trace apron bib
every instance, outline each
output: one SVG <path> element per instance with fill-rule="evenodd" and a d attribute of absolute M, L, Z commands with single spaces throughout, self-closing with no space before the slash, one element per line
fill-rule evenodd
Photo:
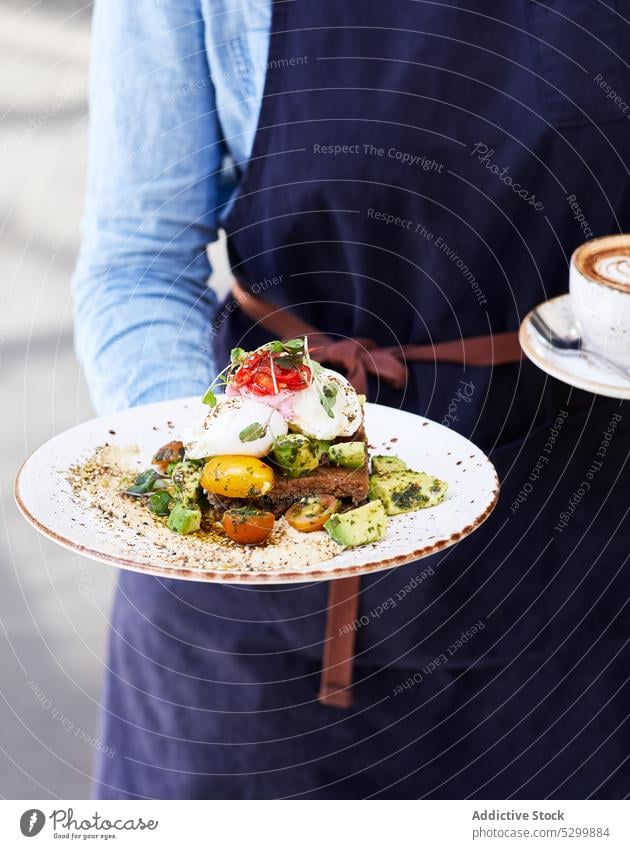
<path fill-rule="evenodd" d="M 116 754 L 101 761 L 99 794 L 185 798 L 366 797 L 624 797 L 630 788 L 622 763 L 627 751 L 628 585 L 627 567 L 628 417 L 623 404 L 574 390 L 523 362 L 493 367 L 436 362 L 411 363 L 403 391 L 370 377 L 369 400 L 408 409 L 453 426 L 490 453 L 502 483 L 502 497 L 492 517 L 472 537 L 435 557 L 362 579 L 356 637 L 353 706 L 334 711 L 317 701 L 328 587 L 323 584 L 270 587 L 197 586 L 123 572 L 116 601 L 103 737 Z M 234 274 L 245 287 L 335 338 L 370 337 L 380 346 L 419 345 L 516 330 L 522 316 L 538 302 L 566 291 L 570 250 L 585 239 L 584 220 L 595 235 L 629 229 L 629 179 L 623 156 L 630 138 L 628 121 L 583 81 L 601 73 L 622 92 L 627 73 L 608 45 L 618 29 L 598 7 L 561 0 L 553 6 L 579 23 L 578 28 L 540 4 L 486 0 L 473 11 L 426 3 L 276 2 L 263 102 L 252 155 L 225 226 Z M 270 337 L 227 298 L 214 322 L 217 365 L 236 344 L 251 349 Z"/>

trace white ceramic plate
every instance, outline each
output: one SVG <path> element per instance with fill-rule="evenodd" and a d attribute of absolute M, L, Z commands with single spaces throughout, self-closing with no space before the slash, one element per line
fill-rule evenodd
<path fill-rule="evenodd" d="M 598 360 L 582 352 L 562 354 L 553 349 L 542 340 L 531 324 L 531 312 L 522 321 L 519 334 L 519 341 L 526 356 L 545 373 L 579 389 L 613 398 L 630 399 L 630 379 L 626 380 L 614 370 L 607 367 Z M 575 325 L 575 321 L 571 307 L 570 296 L 566 294 L 546 301 L 537 308 L 547 323 L 560 335 L 570 336 Z"/>
<path fill-rule="evenodd" d="M 330 559 L 308 566 L 256 571 L 222 568 L 216 550 L 209 559 L 178 564 L 177 559 L 126 527 L 106 522 L 98 509 L 78 503 L 66 478 L 68 468 L 83 461 L 105 442 L 123 447 L 135 444 L 140 446 L 144 468 L 157 448 L 168 440 L 178 438 L 183 428 L 200 415 L 199 399 L 180 399 L 138 407 L 83 423 L 51 439 L 25 462 L 16 480 L 15 493 L 19 508 L 36 529 L 58 543 L 95 560 L 125 568 L 170 578 L 235 583 L 277 583 L 325 580 L 378 571 L 425 557 L 456 543 L 479 527 L 492 511 L 498 498 L 499 486 L 495 469 L 487 457 L 467 439 L 443 426 L 419 416 L 379 405 L 367 404 L 365 426 L 373 453 L 396 453 L 413 468 L 426 471 L 448 482 L 449 488 L 445 500 L 435 507 L 391 517 L 386 538 L 377 543 L 343 551 Z"/>

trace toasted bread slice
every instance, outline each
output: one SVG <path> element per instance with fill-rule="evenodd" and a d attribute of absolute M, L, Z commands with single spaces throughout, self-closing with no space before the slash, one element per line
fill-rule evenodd
<path fill-rule="evenodd" d="M 363 502 L 367 498 L 369 482 L 367 463 L 358 469 L 349 469 L 333 466 L 320 466 L 313 471 L 296 478 L 292 478 L 281 475 L 276 475 L 274 486 L 267 497 L 273 503 L 290 503 L 304 497 L 319 495 L 332 495 L 338 498 L 347 498 L 357 504 Z"/>

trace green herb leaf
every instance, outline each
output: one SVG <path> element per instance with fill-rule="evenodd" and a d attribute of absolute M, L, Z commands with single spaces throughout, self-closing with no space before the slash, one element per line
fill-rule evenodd
<path fill-rule="evenodd" d="M 258 422 L 254 422 L 242 430 L 239 434 L 239 438 L 241 442 L 251 442 L 261 438 L 266 434 L 267 426 Z"/>
<path fill-rule="evenodd" d="M 284 347 L 290 351 L 295 352 L 301 351 L 304 347 L 304 338 L 295 338 L 285 342 Z"/>
<path fill-rule="evenodd" d="M 212 408 L 216 406 L 217 400 L 215 395 L 212 389 L 208 389 L 204 395 L 202 399 L 202 403 L 207 405 Z"/>
<path fill-rule="evenodd" d="M 236 347 L 231 350 L 230 359 L 231 363 L 236 364 L 240 363 L 246 357 L 247 353 L 242 347 Z"/>
<path fill-rule="evenodd" d="M 330 418 L 334 418 L 334 414 L 333 410 L 337 394 L 337 386 L 333 383 L 326 383 L 321 387 L 320 394 L 320 402 Z"/>
<path fill-rule="evenodd" d="M 269 350 L 273 353 L 281 353 L 284 349 L 283 342 L 276 340 L 269 343 Z"/>
<path fill-rule="evenodd" d="M 133 495 L 141 495 L 150 492 L 158 478 L 157 471 L 150 469 L 139 474 L 134 480 L 134 484 L 127 489 L 126 492 Z"/>

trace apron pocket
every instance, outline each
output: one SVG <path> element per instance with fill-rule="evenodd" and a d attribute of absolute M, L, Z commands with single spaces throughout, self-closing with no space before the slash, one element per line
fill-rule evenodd
<path fill-rule="evenodd" d="M 544 116 L 557 127 L 587 125 L 591 123 L 626 119 L 630 118 L 630 91 L 626 81 L 628 74 L 620 57 L 621 46 L 619 32 L 624 20 L 617 14 L 618 0 L 606 0 L 605 4 L 592 0 L 527 0 L 527 15 L 536 53 L 535 70 L 541 79 L 538 80 Z"/>

